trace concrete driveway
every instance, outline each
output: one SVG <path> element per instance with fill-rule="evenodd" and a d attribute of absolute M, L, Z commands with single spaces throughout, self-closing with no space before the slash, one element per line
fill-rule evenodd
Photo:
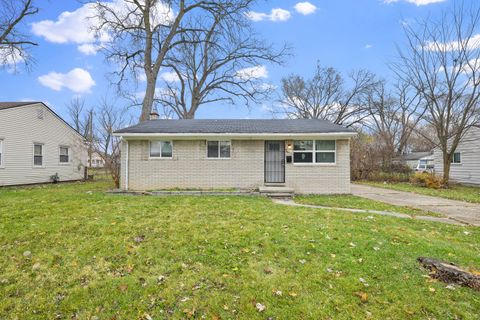
<path fill-rule="evenodd" d="M 452 200 L 436 197 L 421 195 L 409 192 L 398 191 L 389 189 L 373 187 L 364 185 L 352 184 L 351 187 L 351 193 L 354 195 L 369 199 L 383 202 L 394 205 L 403 206 L 407 206 L 442 214 L 451 219 L 476 226 L 480 226 L 480 204 L 476 204 L 460 201 Z"/>

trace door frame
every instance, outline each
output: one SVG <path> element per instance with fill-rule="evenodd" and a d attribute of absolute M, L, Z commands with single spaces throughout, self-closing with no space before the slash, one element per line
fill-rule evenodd
<path fill-rule="evenodd" d="M 285 148 L 285 140 L 265 140 L 264 143 L 264 183 L 273 184 L 284 184 L 286 180 L 285 167 L 286 167 L 285 162 L 286 151 Z M 267 176 L 266 172 L 267 166 L 266 155 L 268 150 L 267 149 L 267 144 L 271 142 L 277 142 L 282 146 L 283 144 L 283 155 L 281 160 L 281 164 L 283 169 L 283 181 L 279 182 L 267 182 Z"/>

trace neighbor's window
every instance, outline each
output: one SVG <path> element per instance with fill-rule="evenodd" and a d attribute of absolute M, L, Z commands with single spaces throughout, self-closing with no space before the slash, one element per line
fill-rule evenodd
<path fill-rule="evenodd" d="M 172 142 L 170 141 L 151 141 L 150 144 L 150 157 L 153 158 L 172 158 L 173 152 Z"/>
<path fill-rule="evenodd" d="M 229 141 L 207 141 L 207 157 L 210 158 L 230 158 L 231 152 L 231 142 Z"/>
<path fill-rule="evenodd" d="M 0 139 L 0 168 L 4 167 L 4 140 L 2 139 Z"/>
<path fill-rule="evenodd" d="M 34 166 L 43 166 L 43 144 L 34 144 L 34 156 L 33 163 L 34 161 Z"/>
<path fill-rule="evenodd" d="M 336 153 L 336 140 L 298 140 L 294 142 L 294 155 L 293 157 L 294 163 L 335 163 Z"/>
<path fill-rule="evenodd" d="M 60 147 L 60 154 L 59 159 L 60 163 L 69 163 L 69 148 L 67 147 Z"/>
<path fill-rule="evenodd" d="M 461 153 L 459 152 L 455 152 L 453 155 L 451 163 L 456 164 L 460 164 L 461 162 Z"/>

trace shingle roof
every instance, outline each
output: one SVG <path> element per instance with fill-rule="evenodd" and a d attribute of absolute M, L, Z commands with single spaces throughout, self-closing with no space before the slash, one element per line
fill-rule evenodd
<path fill-rule="evenodd" d="M 41 102 L 35 102 L 31 101 L 33 102 L 0 102 L 0 110 L 5 109 L 13 108 L 18 107 L 35 104 L 40 103 Z"/>
<path fill-rule="evenodd" d="M 225 133 L 240 134 L 263 134 L 274 133 L 278 134 L 305 133 L 311 134 L 322 133 L 354 133 L 352 129 L 323 120 L 313 119 L 229 119 L 197 119 L 165 120 L 149 120 L 133 126 L 116 131 L 117 134 L 139 133 L 150 134 L 157 133 L 176 134 L 174 133 L 209 134 L 216 133 L 221 134 Z"/>
<path fill-rule="evenodd" d="M 406 154 L 400 155 L 402 156 L 397 157 L 397 159 L 406 160 L 404 161 L 412 160 L 416 160 L 433 155 L 433 153 L 429 151 L 430 152 L 413 152 Z"/>

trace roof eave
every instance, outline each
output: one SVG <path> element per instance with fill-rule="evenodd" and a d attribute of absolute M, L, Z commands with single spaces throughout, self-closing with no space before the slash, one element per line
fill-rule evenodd
<path fill-rule="evenodd" d="M 153 139 L 164 138 L 174 138 L 178 140 L 201 140 L 219 138 L 254 140 L 279 139 L 289 140 L 288 139 L 314 138 L 348 139 L 357 135 L 357 132 L 337 132 L 315 133 L 125 133 L 117 132 L 113 135 L 121 137 L 127 140 Z"/>

